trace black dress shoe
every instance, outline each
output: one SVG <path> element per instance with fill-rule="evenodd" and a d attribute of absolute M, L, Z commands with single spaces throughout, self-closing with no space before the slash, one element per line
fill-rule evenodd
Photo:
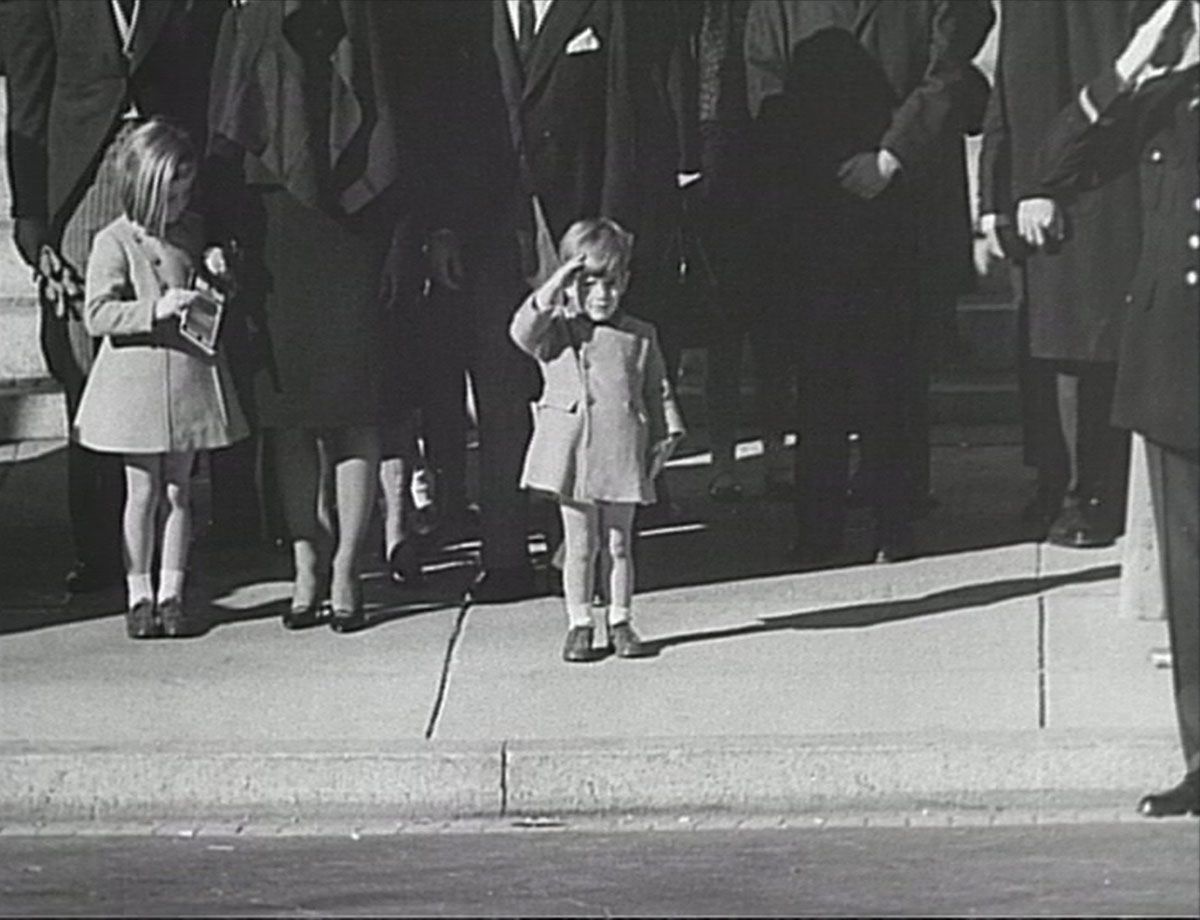
<path fill-rule="evenodd" d="M 143 639 L 156 638 L 161 635 L 160 625 L 155 616 L 155 610 L 153 601 L 146 599 L 139 601 L 127 610 L 125 615 L 127 634 L 131 639 Z"/>
<path fill-rule="evenodd" d="M 330 627 L 335 633 L 344 634 L 353 632 L 363 628 L 366 624 L 365 614 L 361 608 L 339 608 L 333 607 L 331 611 L 330 620 Z"/>
<path fill-rule="evenodd" d="M 797 540 L 788 547 L 785 556 L 786 563 L 799 569 L 811 569 L 823 567 L 837 561 L 844 551 L 844 544 L 840 542 L 833 542 L 802 540 Z"/>
<path fill-rule="evenodd" d="M 1050 543 L 1061 546 L 1073 548 L 1092 548 L 1110 545 L 1116 539 L 1112 528 L 1102 525 L 1098 504 L 1074 498 L 1068 498 L 1057 516 L 1049 528 L 1046 539 Z"/>
<path fill-rule="evenodd" d="M 482 570 L 467 589 L 466 598 L 475 603 L 504 603 L 530 599 L 538 595 L 532 566 L 527 565 Z"/>
<path fill-rule="evenodd" d="M 874 562 L 883 564 L 895 562 L 910 558 L 914 555 L 914 540 L 911 526 L 905 523 L 882 526 L 878 527 L 874 557 Z"/>
<path fill-rule="evenodd" d="M 393 548 L 388 558 L 388 565 L 391 577 L 395 583 L 412 587 L 418 586 L 423 580 L 423 574 L 420 557 L 416 539 L 411 537 L 402 541 Z"/>
<path fill-rule="evenodd" d="M 577 626 L 571 628 L 568 632 L 562 653 L 564 661 L 572 663 L 584 663 L 598 661 L 606 657 L 609 652 L 608 648 L 597 648 L 593 646 L 594 628 L 590 626 Z"/>
<path fill-rule="evenodd" d="M 1145 795 L 1139 800 L 1137 808 L 1140 814 L 1150 817 L 1158 817 L 1192 815 L 1200 815 L 1200 772 L 1194 771 L 1187 774 L 1179 784 L 1163 792 Z"/>
<path fill-rule="evenodd" d="M 123 573 L 118 569 L 100 567 L 79 561 L 66 576 L 66 589 L 73 594 L 79 594 L 102 590 L 118 586 L 123 580 Z"/>
<path fill-rule="evenodd" d="M 308 628 L 319 624 L 322 614 L 323 604 L 318 601 L 307 605 L 291 607 L 281 618 L 282 625 L 289 630 L 298 630 Z"/>

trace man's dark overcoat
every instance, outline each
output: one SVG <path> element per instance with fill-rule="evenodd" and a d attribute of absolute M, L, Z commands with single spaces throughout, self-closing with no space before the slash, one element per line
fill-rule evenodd
<path fill-rule="evenodd" d="M 1037 151 L 1055 115 L 1073 100 L 1084 83 L 1117 56 L 1130 36 L 1138 0 L 1115 0 L 1099 3 L 1082 0 L 1023 0 L 1003 5 L 996 80 L 987 111 L 980 166 L 980 212 L 1014 216 L 1020 199 L 1047 195 L 1037 165 Z M 1025 255 L 1022 262 L 1028 310 L 1030 355 L 1036 358 L 1079 361 L 1115 361 L 1126 288 L 1138 258 L 1140 225 L 1137 179 L 1128 173 L 1100 189 L 1079 193 L 1071 191 L 1056 197 L 1066 219 L 1067 237 L 1063 244 Z"/>
<path fill-rule="evenodd" d="M 987 0 L 907 0 L 901 3 L 875 0 L 754 0 L 748 18 L 746 44 L 748 92 L 763 158 L 764 206 L 792 215 L 804 214 L 798 255 L 809 267 L 812 280 L 833 284 L 860 283 L 900 270 L 917 257 L 915 239 L 943 239 L 936 252 L 922 246 L 920 271 L 953 272 L 958 279 L 970 244 L 969 228 L 961 218 L 962 200 L 935 193 L 955 146 L 961 149 L 965 113 L 977 88 L 969 67 L 995 16 Z M 884 147 L 892 151 L 903 164 L 902 179 L 873 201 L 859 201 L 839 186 L 837 166 L 851 155 Z M 926 206 L 932 201 L 947 201 L 958 216 L 929 212 Z"/>

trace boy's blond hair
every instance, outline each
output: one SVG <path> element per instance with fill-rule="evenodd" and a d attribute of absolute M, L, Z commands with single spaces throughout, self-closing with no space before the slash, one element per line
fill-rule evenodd
<path fill-rule="evenodd" d="M 603 262 L 606 274 L 622 278 L 628 273 L 632 257 L 634 236 L 614 220 L 607 218 L 590 218 L 577 221 L 569 227 L 562 237 L 559 248 L 560 259 L 565 263 L 581 252 L 596 256 Z"/>
<path fill-rule="evenodd" d="M 127 217 L 153 235 L 162 236 L 166 232 L 168 190 L 171 182 L 184 165 L 196 166 L 196 154 L 189 136 L 183 129 L 162 119 L 153 118 L 132 131 L 124 142 L 119 158 L 121 203 Z"/>

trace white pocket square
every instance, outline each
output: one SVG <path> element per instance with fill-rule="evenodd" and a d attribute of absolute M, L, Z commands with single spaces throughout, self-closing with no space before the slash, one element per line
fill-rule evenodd
<path fill-rule="evenodd" d="M 601 46 L 600 41 L 593 28 L 589 26 L 570 40 L 566 46 L 565 53 L 569 55 L 589 52 L 598 50 Z"/>

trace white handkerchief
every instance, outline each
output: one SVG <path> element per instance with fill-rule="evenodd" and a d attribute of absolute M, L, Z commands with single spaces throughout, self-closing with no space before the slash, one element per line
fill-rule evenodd
<path fill-rule="evenodd" d="M 599 50 L 601 46 L 600 41 L 593 28 L 589 26 L 570 40 L 566 46 L 565 53 L 569 55 L 589 52 Z"/>

